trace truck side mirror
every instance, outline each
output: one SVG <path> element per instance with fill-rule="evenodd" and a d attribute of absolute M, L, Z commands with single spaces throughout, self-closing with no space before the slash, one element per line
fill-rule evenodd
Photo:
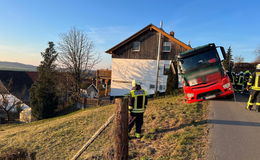
<path fill-rule="evenodd" d="M 220 47 L 222 54 L 224 59 L 226 59 L 226 53 L 224 47 Z"/>

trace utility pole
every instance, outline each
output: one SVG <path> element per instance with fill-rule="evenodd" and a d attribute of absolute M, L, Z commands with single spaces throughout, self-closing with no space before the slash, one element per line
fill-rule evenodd
<path fill-rule="evenodd" d="M 158 90 L 158 84 L 159 70 L 160 62 L 159 64 L 160 60 L 161 46 L 161 32 L 159 32 L 158 45 L 158 50 L 157 59 L 156 74 L 156 80 L 155 93 L 155 95 Z M 163 22 L 161 20 L 160 24 L 160 28 L 161 30 L 163 26 Z"/>

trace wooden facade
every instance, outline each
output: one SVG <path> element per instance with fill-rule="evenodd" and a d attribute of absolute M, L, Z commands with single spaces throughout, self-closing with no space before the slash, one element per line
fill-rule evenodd
<path fill-rule="evenodd" d="M 161 60 L 170 60 L 175 59 L 176 55 L 191 48 L 191 47 L 178 40 L 174 37 L 174 34 L 172 35 L 166 33 L 161 29 L 158 28 L 153 25 L 149 25 L 143 29 L 124 41 L 120 43 L 106 52 L 112 54 L 112 58 L 136 59 L 150 59 L 157 60 L 158 48 L 159 33 L 161 33 L 161 49 L 160 54 Z M 164 42 L 170 42 L 171 44 L 171 51 L 169 52 L 163 52 L 162 48 Z M 138 51 L 134 51 L 133 48 L 133 43 L 136 42 L 140 42 L 140 50 Z"/>

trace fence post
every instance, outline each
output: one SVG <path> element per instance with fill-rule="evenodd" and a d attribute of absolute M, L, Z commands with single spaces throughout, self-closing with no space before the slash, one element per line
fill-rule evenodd
<path fill-rule="evenodd" d="M 115 121 L 115 128 L 114 133 L 115 137 L 114 144 L 115 153 L 114 158 L 116 160 L 127 160 L 128 158 L 128 98 L 124 98 L 122 99 L 119 98 L 115 99 L 116 108 Z"/>

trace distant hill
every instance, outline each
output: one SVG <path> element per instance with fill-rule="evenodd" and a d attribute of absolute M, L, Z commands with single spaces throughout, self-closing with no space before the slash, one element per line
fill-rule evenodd
<path fill-rule="evenodd" d="M 8 62 L 0 61 L 0 70 L 4 70 L 15 71 L 35 71 L 37 70 L 37 66 L 36 66 L 25 64 L 20 63 L 16 62 Z"/>

